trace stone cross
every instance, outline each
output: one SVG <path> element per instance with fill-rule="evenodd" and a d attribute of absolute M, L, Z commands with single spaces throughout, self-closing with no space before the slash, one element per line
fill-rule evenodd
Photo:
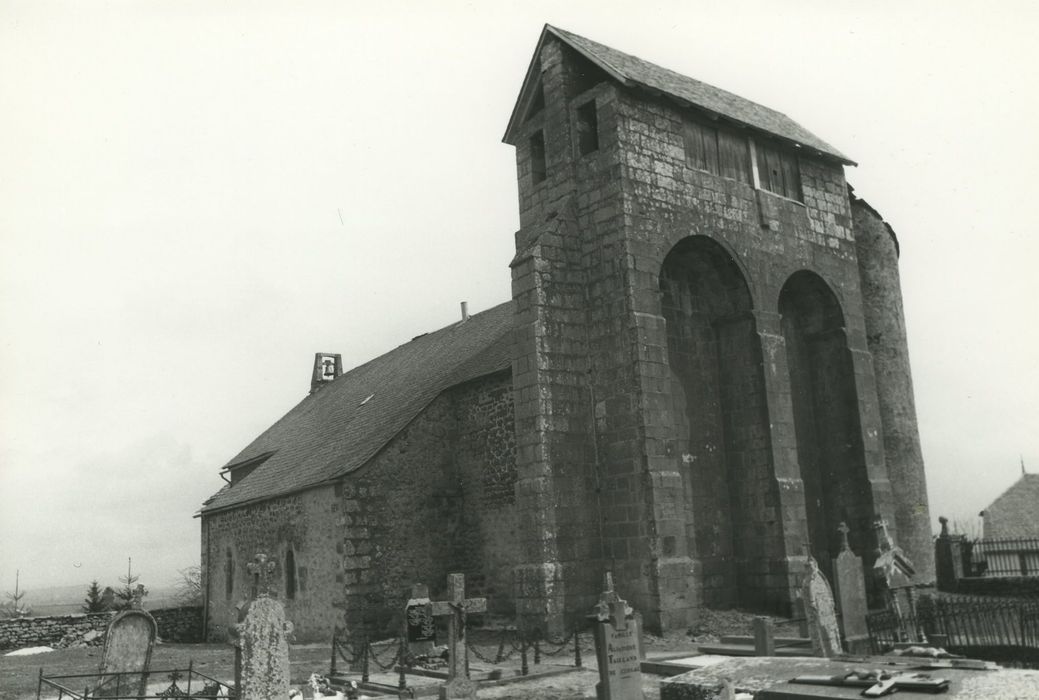
<path fill-rule="evenodd" d="M 892 550 L 893 544 L 887 529 L 888 525 L 886 520 L 878 516 L 875 518 L 873 526 L 877 533 L 876 537 L 878 544 L 878 550 L 882 552 Z"/>
<path fill-rule="evenodd" d="M 261 552 L 256 554 L 253 562 L 247 563 L 247 568 L 249 572 L 253 577 L 253 588 L 252 595 L 254 599 L 260 596 L 268 596 L 270 593 L 270 579 L 274 572 L 277 564 L 273 561 L 268 561 L 267 555 Z"/>
<path fill-rule="evenodd" d="M 432 614 L 437 617 L 448 616 L 448 643 L 449 665 L 447 683 L 440 688 L 439 696 L 442 700 L 457 698 L 476 698 L 476 684 L 469 678 L 465 662 L 465 615 L 471 612 L 486 612 L 486 598 L 465 598 L 464 574 L 459 573 L 448 574 L 448 601 L 433 601 L 432 606 Z"/>
<path fill-rule="evenodd" d="M 644 696 L 642 688 L 640 624 L 632 609 L 613 589 L 612 576 L 608 571 L 605 575 L 604 589 L 594 609 L 595 622 L 593 627 L 600 680 L 596 687 L 596 695 L 599 700 L 641 700 Z"/>
<path fill-rule="evenodd" d="M 269 595 L 269 578 L 276 566 L 263 552 L 255 556 L 255 562 L 248 565 L 249 572 L 254 576 L 256 597 L 246 605 L 244 617 L 234 628 L 241 654 L 241 668 L 236 670 L 236 677 L 240 677 L 238 696 L 244 700 L 278 700 L 288 697 L 290 673 L 287 636 L 292 632 L 292 624 L 286 620 L 283 603 Z"/>
<path fill-rule="evenodd" d="M 841 537 L 841 551 L 850 551 L 850 548 L 848 540 L 848 534 L 851 530 L 844 521 L 841 521 L 837 529 Z"/>

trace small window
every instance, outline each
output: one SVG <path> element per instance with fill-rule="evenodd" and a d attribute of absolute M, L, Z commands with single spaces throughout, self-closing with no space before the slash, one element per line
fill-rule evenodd
<path fill-rule="evenodd" d="M 803 201 L 802 196 L 797 155 L 767 144 L 756 143 L 758 174 L 761 188 L 794 200 Z"/>
<path fill-rule="evenodd" d="M 225 563 L 225 595 L 227 599 L 231 599 L 233 595 L 234 585 L 234 577 L 235 569 L 233 555 L 230 549 L 226 550 Z"/>
<path fill-rule="evenodd" d="M 545 145 L 543 132 L 539 130 L 530 137 L 529 147 L 532 179 L 535 184 L 539 183 L 545 180 L 547 176 L 547 172 L 545 150 Z"/>
<path fill-rule="evenodd" d="M 577 108 L 577 127 L 579 151 L 582 156 L 599 149 L 599 145 L 596 102 L 592 100 Z"/>
<path fill-rule="evenodd" d="M 285 562 L 285 597 L 290 600 L 294 599 L 296 594 L 296 569 L 293 550 L 289 549 L 286 553 Z"/>
<path fill-rule="evenodd" d="M 528 120 L 542 111 L 545 105 L 544 90 L 542 80 L 539 78 L 534 90 L 534 94 L 529 107 L 527 118 Z"/>
<path fill-rule="evenodd" d="M 693 168 L 750 184 L 750 165 L 748 141 L 743 135 L 688 119 L 684 124 L 683 133 L 687 164 Z"/>

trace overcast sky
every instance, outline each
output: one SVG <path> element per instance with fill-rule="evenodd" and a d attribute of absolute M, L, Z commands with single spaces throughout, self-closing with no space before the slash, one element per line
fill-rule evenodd
<path fill-rule="evenodd" d="M 341 352 L 348 368 L 456 319 L 460 300 L 475 312 L 509 299 L 513 234 L 518 225 L 513 149 L 500 141 L 542 25 L 545 21 L 784 111 L 862 165 L 846 170 L 849 181 L 893 226 L 901 241 L 901 273 L 932 514 L 968 520 L 1019 477 L 1019 460 L 1039 472 L 1037 322 L 1039 231 L 1031 212 L 1036 180 L 1039 5 L 1031 2 L 571 2 L 366 2 L 0 2 L 0 592 L 13 589 L 16 568 L 25 587 L 115 581 L 131 555 L 144 583 L 163 586 L 199 557 L 198 505 L 221 485 L 218 468 L 306 394 L 314 351 Z"/>

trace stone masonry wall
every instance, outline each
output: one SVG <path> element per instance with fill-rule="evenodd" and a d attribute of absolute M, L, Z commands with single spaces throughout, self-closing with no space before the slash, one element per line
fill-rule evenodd
<path fill-rule="evenodd" d="M 788 611 L 795 598 L 808 532 L 798 441 L 792 398 L 794 387 L 779 309 L 780 295 L 799 274 L 800 290 L 824 290 L 841 310 L 828 341 L 844 387 L 836 394 L 820 393 L 818 411 L 845 406 L 842 462 L 825 468 L 848 474 L 829 502 L 816 539 L 830 539 L 841 519 L 850 521 L 852 549 L 868 557 L 873 548 L 870 520 L 875 512 L 892 519 L 894 498 L 886 469 L 875 375 L 866 330 L 852 214 L 842 165 L 827 157 L 789 148 L 798 185 L 784 189 L 791 198 L 760 189 L 754 148 L 785 150 L 783 144 L 710 115 L 699 115 L 709 133 L 714 127 L 736 162 L 745 161 L 747 171 L 731 177 L 702 169 L 690 155 L 688 121 L 695 117 L 674 103 L 621 87 L 550 36 L 537 58 L 543 102 L 510 137 L 516 148 L 521 226 L 512 267 L 517 320 L 516 385 L 518 499 L 521 521 L 520 605 L 548 617 L 581 606 L 603 570 L 612 570 L 620 592 L 644 613 L 649 629 L 680 627 L 692 621 L 709 581 L 711 601 Z M 705 384 L 673 365 L 668 340 L 685 343 L 669 325 L 686 311 L 665 318 L 660 274 L 666 257 L 682 242 L 698 244 L 676 267 L 677 280 L 706 280 L 727 290 L 745 284 L 750 302 L 738 307 L 699 310 L 701 320 L 684 324 L 701 338 L 703 361 L 717 364 L 717 381 Z M 703 570 L 705 548 L 712 538 L 731 538 L 731 548 L 710 546 L 710 556 L 728 558 L 732 569 Z M 591 104 L 597 115 L 597 144 L 590 149 L 577 137 Z M 711 414 L 712 445 L 687 443 L 704 440 L 701 423 Z M 705 484 L 699 458 L 718 463 Z M 831 545 L 825 540 L 812 548 L 825 554 Z M 693 367 L 693 353 L 681 361 Z"/>
<path fill-rule="evenodd" d="M 488 596 L 491 610 L 506 613 L 512 611 L 512 573 L 509 563 L 514 561 L 516 517 L 514 503 L 515 463 L 515 433 L 513 428 L 511 374 L 504 372 L 463 384 L 439 396 L 365 467 L 346 478 L 338 489 L 340 508 L 347 518 L 340 543 L 347 629 L 355 629 L 362 623 L 379 630 L 393 631 L 406 590 L 414 583 L 425 583 L 434 597 L 444 596 L 448 572 L 467 573 L 467 594 Z"/>
<path fill-rule="evenodd" d="M 0 620 L 0 650 L 18 649 L 36 646 L 49 646 L 53 648 L 73 648 L 89 646 L 102 646 L 107 628 L 115 612 L 56 616 L 46 616 Z M 198 606 L 146 610 L 156 619 L 159 639 L 167 642 L 194 643 L 202 641 L 202 608 Z"/>
<path fill-rule="evenodd" d="M 102 645 L 106 629 L 114 613 L 96 613 L 59 616 L 36 617 L 0 620 L 0 650 L 18 649 L 36 646 L 49 646 L 53 648 L 63 648 Z"/>
<path fill-rule="evenodd" d="M 454 539 L 452 560 L 463 563 L 462 571 L 466 574 L 467 594 L 488 597 L 493 613 L 514 614 L 512 566 L 517 559 L 515 494 L 516 472 L 516 449 L 511 372 L 503 373 L 473 381 L 451 390 L 458 430 L 455 458 L 462 485 L 466 528 Z"/>
<path fill-rule="evenodd" d="M 202 535 L 209 606 L 208 630 L 210 639 L 224 639 L 236 605 L 248 599 L 251 583 L 246 567 L 256 552 L 266 552 L 277 564 L 271 592 L 285 603 L 287 619 L 294 624 L 295 642 L 327 641 L 337 627 L 352 632 L 367 624 L 369 631 L 391 631 L 406 590 L 414 583 L 426 583 L 434 595 L 442 595 L 448 572 L 466 572 L 471 594 L 490 597 L 492 610 L 511 613 L 512 562 L 515 556 L 515 436 L 510 372 L 504 372 L 462 384 L 436 398 L 365 466 L 330 485 L 205 516 Z M 296 567 L 296 596 L 287 599 L 285 568 L 290 547 Z"/>
<path fill-rule="evenodd" d="M 627 92 L 622 102 L 621 149 L 625 187 L 626 244 L 634 323 L 641 331 L 638 353 L 643 407 L 670 404 L 656 387 L 667 366 L 666 324 L 661 323 L 658 274 L 665 256 L 680 242 L 691 236 L 707 236 L 723 248 L 751 290 L 753 319 L 766 402 L 759 410 L 764 419 L 750 422 L 743 443 L 728 448 L 745 454 L 737 460 L 729 459 L 730 483 L 740 484 L 740 497 L 732 502 L 747 530 L 737 538 L 737 567 L 741 584 L 741 604 L 759 607 L 781 607 L 792 600 L 800 565 L 798 561 L 805 535 L 803 486 L 799 474 L 788 371 L 777 310 L 780 292 L 795 273 L 808 270 L 836 295 L 843 313 L 845 353 L 850 357 L 859 420 L 856 464 L 869 485 L 863 508 L 852 517 L 858 551 L 864 550 L 871 512 L 890 512 L 891 494 L 884 466 L 876 392 L 865 332 L 851 216 L 841 165 L 807 157 L 800 157 L 802 203 L 690 166 L 684 147 L 685 115 L 676 107 Z M 679 455 L 669 454 L 666 436 L 673 433 L 675 417 L 665 410 L 645 412 L 647 466 L 665 490 L 669 474 L 684 472 Z M 682 590 L 682 569 L 660 567 L 658 577 L 659 597 L 666 601 L 668 589 Z M 674 497 L 654 486 L 647 495 L 663 504 Z M 658 528 L 659 534 L 677 534 L 677 525 Z M 753 425 L 764 425 L 767 432 L 759 436 Z M 663 541 L 650 550 L 664 552 Z M 658 429 L 662 439 L 652 439 Z"/>
<path fill-rule="evenodd" d="M 210 640 L 226 639 L 228 626 L 235 621 L 235 606 L 250 598 L 251 580 L 247 566 L 258 552 L 265 552 L 277 565 L 271 584 L 271 594 L 284 601 L 287 619 L 293 622 L 295 639 L 300 642 L 327 641 L 339 619 L 335 606 L 342 601 L 341 586 L 337 586 L 340 561 L 336 554 L 347 515 L 343 511 L 332 485 L 205 516 L 203 520 L 203 548 L 207 565 L 205 582 L 209 605 L 207 626 Z M 285 568 L 290 547 L 296 570 L 296 590 L 293 599 L 287 599 Z"/>

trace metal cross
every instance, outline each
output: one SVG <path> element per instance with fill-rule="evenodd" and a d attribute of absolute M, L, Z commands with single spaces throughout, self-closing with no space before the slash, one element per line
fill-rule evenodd
<path fill-rule="evenodd" d="M 270 576 L 274 573 L 276 566 L 275 561 L 269 561 L 267 555 L 261 552 L 256 554 L 254 561 L 247 564 L 247 569 L 254 579 L 253 588 L 253 597 L 264 596 L 268 596 L 270 589 Z"/>

